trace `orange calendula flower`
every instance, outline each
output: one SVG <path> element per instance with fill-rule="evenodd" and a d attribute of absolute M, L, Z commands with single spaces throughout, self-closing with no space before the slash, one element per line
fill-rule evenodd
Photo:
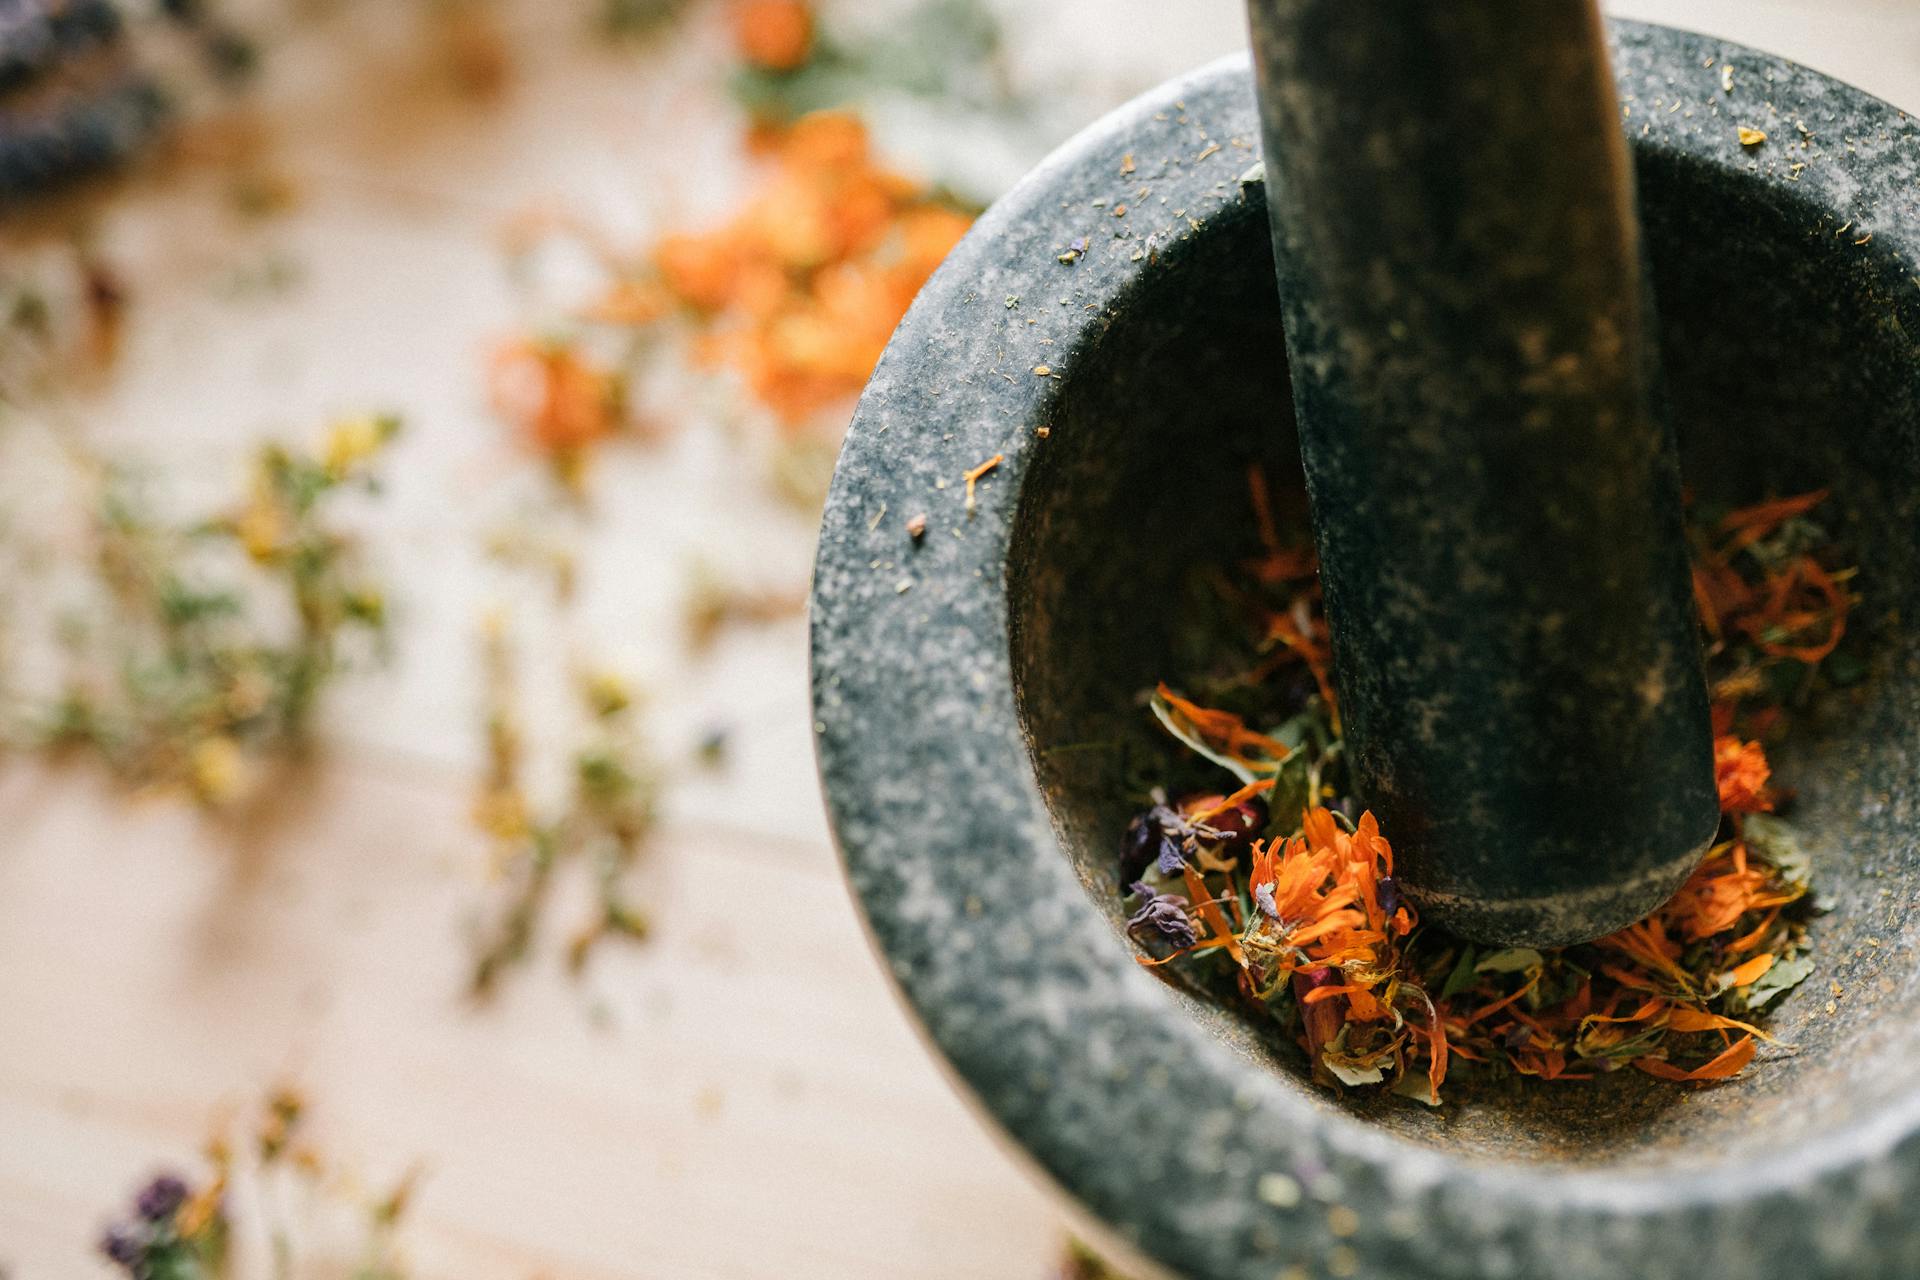
<path fill-rule="evenodd" d="M 1411 909 L 1398 901 L 1392 879 L 1393 851 L 1369 812 L 1349 832 L 1329 810 L 1317 806 L 1305 812 L 1300 836 L 1255 844 L 1248 889 L 1258 909 L 1242 937 L 1252 992 L 1274 992 L 1286 983 L 1302 1013 L 1302 1040 L 1318 1072 L 1345 1079 L 1381 1079 L 1389 1068 L 1398 1074 L 1420 1055 L 1426 1056 L 1426 1095 L 1437 1103 L 1450 1052 L 1443 1018 L 1423 989 L 1401 976 L 1398 941 L 1415 923 Z"/>
<path fill-rule="evenodd" d="M 1386 938 L 1393 924 L 1382 904 L 1381 885 L 1391 874 L 1391 851 L 1369 812 L 1363 816 L 1357 832 L 1345 833 L 1326 809 L 1317 808 L 1307 812 L 1302 836 L 1255 844 L 1249 887 L 1260 914 L 1259 935 L 1262 948 L 1274 955 L 1277 972 L 1290 973 L 1302 968 L 1358 967 L 1348 978 L 1370 993 L 1394 967 Z"/>
<path fill-rule="evenodd" d="M 767 136 L 768 180 L 730 220 L 712 230 L 664 235 L 639 265 L 609 261 L 619 278 L 585 315 L 601 323 L 645 328 L 676 312 L 694 323 L 696 360 L 737 374 L 752 397 L 793 430 L 857 395 L 917 291 L 971 224 L 971 216 L 940 201 L 923 186 L 875 163 L 864 124 L 844 112 L 818 112 Z M 770 1 L 743 6 L 738 13 L 763 35 L 808 13 L 805 6 Z"/>
<path fill-rule="evenodd" d="M 743 59 L 753 66 L 772 71 L 790 71 L 805 64 L 812 52 L 815 23 L 813 8 L 802 0 L 745 0 L 733 7 L 732 22 L 736 48 Z"/>
<path fill-rule="evenodd" d="M 620 376 L 601 368 L 567 344 L 518 340 L 502 345 L 494 354 L 490 372 L 490 390 L 496 411 L 518 428 L 530 444 L 552 457 L 574 456 L 621 428 L 625 387 Z"/>
<path fill-rule="evenodd" d="M 1737 840 L 1712 849 L 1679 892 L 1656 913 L 1656 919 L 1673 927 L 1686 942 L 1697 942 L 1728 933 L 1751 913 L 1766 912 L 1794 901 L 1799 891 L 1780 887 L 1770 872 L 1749 862 L 1746 846 Z M 1726 942 L 1726 954 L 1739 955 L 1762 936 L 1769 921 L 1764 921 L 1756 934 Z"/>
<path fill-rule="evenodd" d="M 1774 801 L 1768 789 L 1770 769 L 1760 742 L 1744 742 L 1735 735 L 1726 734 L 1716 738 L 1714 746 L 1716 781 L 1722 812 L 1737 814 L 1771 811 Z"/>

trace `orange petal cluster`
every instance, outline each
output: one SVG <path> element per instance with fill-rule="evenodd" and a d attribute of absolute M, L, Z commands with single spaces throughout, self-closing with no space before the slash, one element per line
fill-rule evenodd
<path fill-rule="evenodd" d="M 918 289 L 971 224 L 970 216 L 942 202 L 924 187 L 875 163 L 864 124 L 846 113 L 824 112 L 804 117 L 774 139 L 772 176 L 735 217 L 714 231 L 668 235 L 656 244 L 651 264 L 659 284 L 694 320 L 700 334 L 695 351 L 706 363 L 737 372 L 752 394 L 792 429 L 857 394 Z M 622 307 L 603 303 L 602 313 L 617 313 Z M 633 296 L 620 305 L 636 308 Z"/>
<path fill-rule="evenodd" d="M 815 19 L 812 6 L 802 0 L 743 0 L 734 5 L 730 16 L 735 46 L 741 58 L 751 66 L 776 72 L 791 71 L 805 64 L 811 55 L 815 36 Z"/>
<path fill-rule="evenodd" d="M 1250 889 L 1256 902 L 1263 902 L 1271 890 L 1272 924 L 1295 955 L 1281 964 L 1281 972 L 1318 967 L 1338 968 L 1350 962 L 1377 960 L 1376 949 L 1386 939 L 1384 928 L 1372 924 L 1381 911 L 1373 899 L 1380 874 L 1391 874 L 1391 848 L 1379 834 L 1371 814 L 1364 815 L 1357 837 L 1341 831 L 1329 811 L 1319 808 L 1308 811 L 1302 836 L 1255 843 Z M 1380 869 L 1379 859 L 1385 857 L 1386 871 Z"/>
<path fill-rule="evenodd" d="M 1735 555 L 1777 533 L 1785 521 L 1807 514 L 1829 496 L 1826 488 L 1735 510 L 1719 523 L 1717 545 L 1701 550 L 1693 560 L 1693 588 L 1702 621 L 1713 640 L 1742 635 L 1765 655 L 1816 664 L 1833 652 L 1843 638 L 1852 601 L 1835 577 L 1812 554 L 1800 554 L 1769 570 L 1755 583 L 1734 564 Z"/>
<path fill-rule="evenodd" d="M 617 374 L 602 368 L 569 344 L 520 338 L 497 347 L 489 367 L 489 390 L 496 412 L 514 424 L 530 445 L 553 457 L 574 456 L 620 428 L 624 414 L 624 382 Z"/>
<path fill-rule="evenodd" d="M 1274 975 L 1258 974 L 1257 987 L 1287 979 L 1301 1009 L 1305 1047 L 1315 1062 L 1348 1024 L 1403 1024 L 1401 1009 L 1417 1008 L 1424 1038 L 1416 1049 L 1405 1046 L 1403 1034 L 1374 1033 L 1362 1049 L 1350 1040 L 1347 1052 L 1400 1069 L 1410 1057 L 1426 1056 L 1428 1089 L 1434 1102 L 1446 1073 L 1449 1050 L 1444 1025 L 1430 998 L 1400 976 L 1398 943 L 1417 923 L 1410 909 L 1396 904 L 1390 913 L 1382 899 L 1382 886 L 1393 874 L 1393 852 L 1371 812 L 1364 813 L 1351 833 L 1323 806 L 1305 812 L 1300 836 L 1255 844 L 1249 888 L 1263 915 L 1250 922 L 1246 937 L 1264 942 L 1263 951 L 1278 958 Z"/>
<path fill-rule="evenodd" d="M 1781 886 L 1772 873 L 1751 863 L 1745 842 L 1736 839 L 1713 849 L 1679 892 L 1649 920 L 1671 928 L 1690 944 L 1728 933 L 1745 917 L 1753 913 L 1770 913 L 1760 924 L 1743 935 L 1725 940 L 1722 957 L 1729 962 L 1747 954 L 1761 942 L 1775 912 L 1801 896 L 1798 889 Z"/>
<path fill-rule="evenodd" d="M 1774 809 L 1770 764 L 1757 736 L 1782 720 L 1771 675 L 1781 663 L 1819 664 L 1841 639 L 1852 600 L 1841 587 L 1851 571 L 1832 572 L 1817 557 L 1832 554 L 1813 527 L 1777 533 L 1828 496 L 1820 491 L 1749 507 L 1695 533 L 1695 591 L 1717 674 L 1713 712 L 1716 789 L 1726 834 L 1677 893 L 1651 915 L 1579 949 L 1483 951 L 1433 931 L 1412 940 L 1413 918 L 1391 886 L 1393 853 L 1370 812 L 1350 829 L 1324 807 L 1307 809 L 1297 835 L 1253 844 L 1251 857 L 1205 846 L 1183 876 L 1205 934 L 1192 951 L 1229 951 L 1243 995 L 1279 1010 L 1289 996 L 1317 1079 L 1359 1084 L 1392 1079 L 1403 1092 L 1407 1073 L 1425 1061 L 1426 1096 L 1436 1102 L 1453 1055 L 1545 1080 L 1585 1080 L 1628 1065 L 1661 1079 L 1699 1084 L 1731 1078 L 1752 1062 L 1764 1031 L 1727 1013 L 1754 1009 L 1804 977 L 1805 924 L 1787 909 L 1805 895 L 1804 871 L 1768 859 L 1785 855 L 1742 818 Z M 1252 586 L 1221 584 L 1226 598 L 1247 607 L 1269 652 L 1243 680 L 1258 682 L 1291 663 L 1307 665 L 1320 684 L 1323 707 L 1310 702 L 1302 714 L 1324 714 L 1336 740 L 1340 732 L 1329 675 L 1326 623 L 1311 550 L 1280 539 L 1264 477 L 1253 467 L 1248 484 L 1263 553 L 1241 565 Z M 1277 791 L 1289 780 L 1286 744 L 1248 727 L 1240 716 L 1181 699 L 1162 684 L 1156 709 L 1182 739 Z M 1310 730 L 1302 740 L 1315 797 L 1336 794 L 1316 772 L 1330 756 Z M 1213 818 L 1247 799 L 1252 787 L 1230 796 L 1198 796 L 1185 811 Z M 1763 993 L 1752 990 L 1783 961 L 1798 969 Z"/>
<path fill-rule="evenodd" d="M 1770 811 L 1773 807 L 1773 799 L 1769 790 L 1770 768 L 1761 745 L 1758 741 L 1744 741 L 1732 734 L 1723 734 L 1716 738 L 1714 745 L 1716 782 L 1721 810 L 1728 815 Z"/>

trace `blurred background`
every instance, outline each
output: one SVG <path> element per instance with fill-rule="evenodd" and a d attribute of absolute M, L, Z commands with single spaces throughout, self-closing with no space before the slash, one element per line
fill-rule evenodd
<path fill-rule="evenodd" d="M 95 5 L 0 5 L 0 999 L 0 1276 L 13 1280 L 120 1274 L 591 1280 L 634 1278 L 1095 1276 L 1096 1263 L 1067 1255 L 1068 1212 L 967 1112 L 892 1001 L 841 884 L 816 798 L 802 615 L 816 508 L 850 399 L 913 290 L 974 213 L 1071 132 L 1158 81 L 1244 46 L 1240 0 L 818 0 L 246 0 Z M 1701 30 L 1795 58 L 1905 106 L 1920 106 L 1920 6 L 1909 0 L 1622 0 L 1612 12 Z"/>

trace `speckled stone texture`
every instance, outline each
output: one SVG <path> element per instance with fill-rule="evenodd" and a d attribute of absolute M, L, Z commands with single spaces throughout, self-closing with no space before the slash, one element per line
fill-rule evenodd
<path fill-rule="evenodd" d="M 1482 942 L 1556 946 L 1592 940 L 1642 918 L 1678 890 L 1713 840 L 1720 816 L 1672 433 L 1663 416 L 1629 159 L 1594 0 L 1484 0 L 1468 5 L 1411 0 L 1254 0 L 1249 4 L 1284 326 L 1349 763 L 1357 796 L 1392 834 L 1397 882 L 1430 921 Z"/>
<path fill-rule="evenodd" d="M 1821 969 L 1770 1021 L 1780 1041 L 1740 1080 L 1696 1092 L 1626 1073 L 1589 1084 L 1465 1094 L 1436 1112 L 1395 1099 L 1336 1099 L 1305 1082 L 1289 1047 L 1138 967 L 1123 932 L 1112 858 L 1135 796 L 1119 744 L 1145 731 L 1138 693 L 1168 669 L 1176 588 L 1187 569 L 1251 549 L 1239 467 L 1256 456 L 1300 485 L 1294 442 L 1272 412 L 1288 395 L 1261 188 L 1241 186 L 1258 137 L 1246 63 L 1222 63 L 1155 92 L 1069 143 L 983 218 L 904 321 L 853 423 L 824 522 L 813 609 L 816 726 L 822 775 L 850 880 L 895 981 L 939 1053 L 988 1114 L 1090 1214 L 1175 1273 L 1228 1280 L 1357 1276 L 1416 1280 L 1911 1277 L 1920 1270 L 1920 990 L 1913 961 L 1920 868 L 1920 658 L 1905 620 L 1920 616 L 1914 525 L 1920 480 L 1920 128 L 1889 106 L 1780 60 L 1698 37 L 1620 24 L 1613 49 L 1635 162 L 1685 482 L 1705 497 L 1748 498 L 1831 483 L 1840 531 L 1859 551 L 1864 602 L 1854 620 L 1880 638 L 1867 684 L 1809 719 L 1775 765 L 1802 792 L 1795 816 L 1835 905 L 1813 933 Z M 999 453 L 968 519 L 961 475 Z M 1738 145 L 1741 124 L 1769 134 L 1754 151 Z M 929 528 L 917 547 L 905 522 L 924 512 Z"/>

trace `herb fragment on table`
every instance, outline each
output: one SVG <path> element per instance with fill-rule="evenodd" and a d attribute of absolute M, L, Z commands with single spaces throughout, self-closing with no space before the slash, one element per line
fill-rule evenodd
<path fill-rule="evenodd" d="M 1126 1276 L 1103 1259 L 1090 1247 L 1078 1239 L 1070 1238 L 1065 1245 L 1056 1273 L 1056 1280 L 1127 1280 Z"/>
<path fill-rule="evenodd" d="M 602 366 L 576 345 L 567 341 L 519 339 L 497 346 L 489 368 L 489 393 L 496 412 L 514 426 L 524 441 L 550 461 L 559 477 L 571 487 L 579 487 L 591 448 L 626 428 L 627 385 L 624 373 Z"/>
<path fill-rule="evenodd" d="M 965 485 L 964 509 L 970 519 L 976 507 L 976 488 L 979 481 L 998 467 L 1004 460 L 1004 454 L 997 454 L 963 473 Z"/>
<path fill-rule="evenodd" d="M 687 0 L 599 0 L 594 24 L 604 36 L 619 39 L 651 37 L 665 28 L 687 7 Z"/>
<path fill-rule="evenodd" d="M 141 487 L 124 471 L 102 469 L 88 532 L 92 543 L 87 599 L 51 624 L 61 673 L 47 686 L 0 689 L 0 744 L 53 753 L 84 752 L 134 788 L 185 792 L 211 808 L 238 802 L 255 792 L 265 766 L 300 748 L 327 688 L 356 661 L 378 654 L 386 623 L 386 593 L 333 508 L 348 492 L 378 493 L 378 459 L 400 428 L 395 417 L 363 417 L 339 421 L 314 451 L 267 444 L 254 457 L 246 497 L 211 518 L 185 522 L 158 515 Z"/>
<path fill-rule="evenodd" d="M 806 609 L 807 598 L 804 590 L 788 590 L 742 585 L 726 577 L 702 560 L 695 563 L 691 583 L 681 603 L 682 627 L 687 649 L 696 655 L 708 652 L 727 628 L 777 622 L 800 616 Z"/>
<path fill-rule="evenodd" d="M 803 0 L 740 0 L 732 6 L 731 17 L 735 47 L 748 67 L 767 72 L 791 72 L 804 65 L 813 53 L 815 34 L 815 18 L 812 6 Z"/>
<path fill-rule="evenodd" d="M 78 235 L 46 246 L 11 246 L 7 265 L 0 269 L 0 407 L 14 408 L 107 370 L 115 363 L 119 352 L 131 290 L 114 264 L 83 237 Z"/>
<path fill-rule="evenodd" d="M 1482 949 L 1426 927 L 1395 884 L 1390 841 L 1350 794 L 1315 560 L 1304 536 L 1280 536 L 1264 481 L 1251 486 L 1262 552 L 1213 589 L 1254 642 L 1239 668 L 1207 677 L 1208 701 L 1159 685 L 1148 705 L 1163 728 L 1193 755 L 1233 780 L 1171 798 L 1160 789 L 1127 829 L 1117 868 L 1130 933 L 1147 952 L 1140 962 L 1225 993 L 1280 1025 L 1307 1056 L 1315 1079 L 1332 1088 L 1382 1087 L 1435 1106 L 1448 1079 L 1469 1074 L 1577 1081 L 1628 1068 L 1668 1081 L 1701 1084 L 1733 1077 L 1750 1065 L 1769 1034 L 1753 1020 L 1814 972 L 1807 931 L 1812 862 L 1781 811 L 1792 798 L 1775 783 L 1763 739 L 1777 740 L 1814 687 L 1840 687 L 1864 675 L 1863 661 L 1844 644 L 1853 596 L 1830 535 L 1811 518 L 1828 495 L 1822 490 L 1723 512 L 1694 511 L 1689 525 L 1694 581 L 1713 702 L 1716 780 L 1723 818 L 1718 839 L 1678 894 L 1647 918 L 1591 944 L 1559 949 Z"/>
<path fill-rule="evenodd" d="M 732 96 L 764 127 L 777 128 L 815 111 L 856 107 L 880 98 L 920 99 L 937 105 L 946 113 L 968 112 L 1015 125 L 1031 103 L 1013 89 L 1000 17 L 984 0 L 921 0 L 891 14 L 883 27 L 825 22 L 819 7 L 803 0 L 738 0 L 731 13 L 735 50 L 740 63 L 731 80 Z"/>
<path fill-rule="evenodd" d="M 663 779 L 639 734 L 637 693 L 622 678 L 606 672 L 585 673 L 575 682 L 585 726 L 570 755 L 565 796 L 555 805 L 541 808 L 530 795 L 525 741 L 518 698 L 515 654 L 504 619 L 495 615 L 484 627 L 486 765 L 473 817 L 492 845 L 492 868 L 500 899 L 477 935 L 470 986 L 482 999 L 494 993 L 508 970 L 530 960 L 556 879 L 567 865 L 582 865 L 593 882 L 594 909 L 572 936 L 566 952 L 569 970 L 580 973 L 601 941 L 614 937 L 644 939 L 650 927 L 645 911 L 630 897 L 629 876 L 653 836 Z"/>
<path fill-rule="evenodd" d="M 235 1241 L 256 1237 L 269 1243 L 277 1275 L 350 1274 L 357 1280 L 404 1280 L 409 1273 L 397 1240 L 418 1179 L 417 1171 L 403 1175 L 385 1194 L 373 1198 L 349 1189 L 358 1182 L 307 1137 L 308 1109 L 299 1092 L 281 1087 L 264 1101 L 250 1129 L 237 1136 L 227 1124 L 219 1125 L 204 1146 L 205 1173 L 193 1180 L 173 1171 L 156 1174 L 136 1194 L 126 1214 L 103 1230 L 97 1245 L 100 1254 L 134 1280 L 227 1280 L 242 1257 Z M 315 1204 L 352 1210 L 359 1226 L 343 1240 L 337 1232 L 313 1232 L 294 1204 Z M 242 1220 L 245 1212 L 256 1212 L 258 1220 Z"/>

